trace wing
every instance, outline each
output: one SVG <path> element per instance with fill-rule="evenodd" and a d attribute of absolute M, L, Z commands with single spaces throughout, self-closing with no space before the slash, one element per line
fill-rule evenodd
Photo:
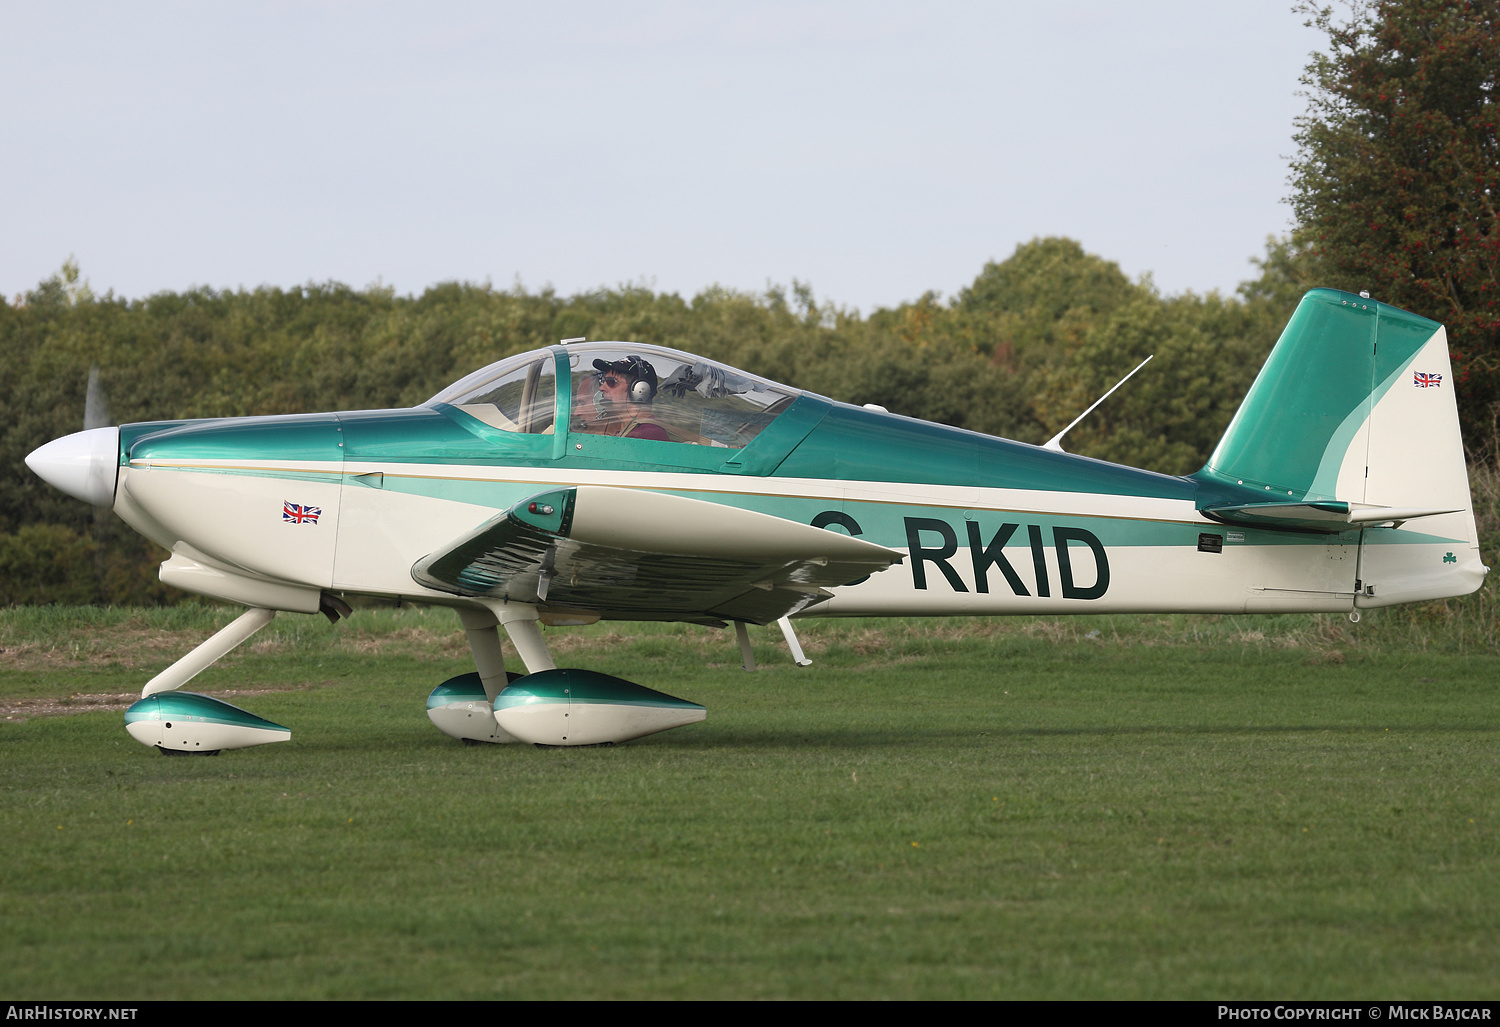
<path fill-rule="evenodd" d="M 522 501 L 453 544 L 416 562 L 411 575 L 420 585 L 457 595 L 494 598 L 622 619 L 739 620 L 763 624 L 800 611 L 832 595 L 825 588 L 847 584 L 901 561 L 901 553 L 863 540 L 762 513 L 650 491 L 594 486 L 580 486 L 546 493 Z"/>

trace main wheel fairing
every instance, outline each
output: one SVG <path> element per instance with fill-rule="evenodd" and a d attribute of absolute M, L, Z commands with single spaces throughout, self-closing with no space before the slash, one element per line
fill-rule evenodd
<path fill-rule="evenodd" d="M 509 684 L 494 701 L 494 718 L 502 729 L 521 741 L 552 746 L 577 746 L 626 741 L 706 719 L 706 707 L 606 674 L 581 669 L 557 669 L 530 674 Z"/>

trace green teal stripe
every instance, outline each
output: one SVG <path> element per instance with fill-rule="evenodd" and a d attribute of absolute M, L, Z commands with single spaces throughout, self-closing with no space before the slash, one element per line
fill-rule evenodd
<path fill-rule="evenodd" d="M 1074 513 L 977 510 L 949 505 L 855 501 L 745 495 L 720 495 L 672 489 L 672 494 L 769 514 L 808 524 L 822 513 L 833 511 L 853 519 L 861 530 L 860 538 L 892 548 L 908 547 L 907 518 L 941 519 L 953 529 L 961 546 L 968 546 L 968 521 L 978 524 L 982 538 L 987 544 L 1004 524 L 1037 525 L 1048 530 L 1061 526 L 1083 527 L 1098 537 L 1105 546 L 1196 546 L 1199 532 L 1224 533 L 1224 526 L 1191 521 L 1172 521 Z M 1358 528 L 1335 535 L 1296 533 L 1236 526 L 1232 530 L 1244 535 L 1244 545 L 1321 545 L 1357 542 Z M 1029 548 L 1028 532 L 1022 526 L 1007 542 L 1006 550 Z"/>
<path fill-rule="evenodd" d="M 380 488 L 386 491 L 422 497 L 463 503 L 490 508 L 498 512 L 548 487 L 546 483 L 500 481 L 414 476 L 397 473 L 385 473 Z M 366 482 L 355 481 L 359 474 L 351 472 L 345 476 L 345 482 L 373 488 Z"/>
<path fill-rule="evenodd" d="M 164 471 L 211 474 L 309 482 L 338 485 L 344 482 L 349 476 L 336 472 L 322 472 L 258 468 L 246 468 L 195 466 L 179 466 L 156 464 L 151 464 L 148 469 L 153 473 Z"/>

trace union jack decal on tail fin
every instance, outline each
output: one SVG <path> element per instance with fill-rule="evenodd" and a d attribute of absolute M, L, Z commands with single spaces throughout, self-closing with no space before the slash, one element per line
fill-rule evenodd
<path fill-rule="evenodd" d="M 1440 387 L 1442 382 L 1442 375 L 1418 371 L 1414 371 L 1413 376 L 1413 383 L 1415 387 L 1423 388 L 1430 387 Z"/>
<path fill-rule="evenodd" d="M 282 516 L 284 522 L 299 524 L 306 523 L 316 524 L 321 514 L 321 508 L 308 505 L 302 505 L 284 501 Z"/>

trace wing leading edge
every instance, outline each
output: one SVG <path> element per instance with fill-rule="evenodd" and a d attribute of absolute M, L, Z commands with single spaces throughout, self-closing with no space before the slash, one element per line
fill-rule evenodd
<path fill-rule="evenodd" d="M 902 561 L 902 554 L 866 541 L 770 515 L 657 492 L 600 486 L 580 486 L 544 493 L 522 501 L 443 550 L 429 554 L 412 567 L 412 578 L 424 586 L 457 595 L 497 599 L 626 619 L 741 620 L 764 625 L 829 598 L 828 587 L 843 585 Z"/>

